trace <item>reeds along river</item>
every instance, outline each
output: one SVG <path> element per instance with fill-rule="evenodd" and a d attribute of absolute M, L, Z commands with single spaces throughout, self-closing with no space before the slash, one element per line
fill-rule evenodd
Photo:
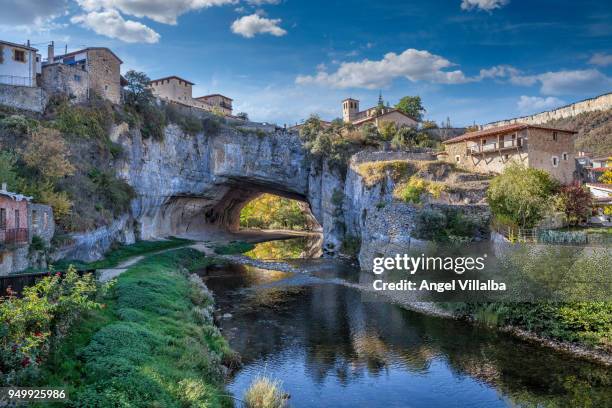
<path fill-rule="evenodd" d="M 483 407 L 538 406 L 555 407 L 610 406 L 612 399 L 612 372 L 606 367 L 576 359 L 480 326 L 415 313 L 383 301 L 374 301 L 353 287 L 339 284 L 338 275 L 357 282 L 358 272 L 328 259 L 301 262 L 310 273 L 296 275 L 236 265 L 212 268 L 202 273 L 220 308 L 220 326 L 232 347 L 242 355 L 244 365 L 230 380 L 228 388 L 239 399 L 254 377 L 264 375 L 281 380 L 285 391 L 291 395 L 290 406 L 295 407 Z"/>

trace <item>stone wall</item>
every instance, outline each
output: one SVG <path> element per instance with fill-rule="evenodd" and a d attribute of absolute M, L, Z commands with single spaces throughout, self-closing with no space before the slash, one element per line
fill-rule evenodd
<path fill-rule="evenodd" d="M 567 132 L 554 132 L 542 129 L 530 128 L 529 131 L 528 149 L 529 159 L 529 167 L 543 170 L 562 183 L 567 184 L 571 183 L 574 179 L 574 174 L 576 167 L 574 143 L 577 135 Z M 558 161 L 555 167 L 552 162 L 553 156 Z M 555 133 L 557 140 L 553 140 L 553 133 Z"/>
<path fill-rule="evenodd" d="M 608 93 L 592 98 L 588 99 L 565 106 L 549 111 L 544 112 L 537 114 L 499 121 L 488 123 L 482 126 L 483 129 L 499 126 L 517 123 L 536 124 L 543 124 L 552 120 L 573 117 L 585 112 L 612 109 L 612 93 Z"/>
<path fill-rule="evenodd" d="M 0 84 L 0 105 L 2 105 L 17 109 L 32 111 L 40 113 L 43 112 L 46 106 L 48 99 L 46 92 L 41 88 Z"/>
<path fill-rule="evenodd" d="M 40 237 L 48 244 L 50 243 L 55 231 L 55 226 L 52 207 L 42 204 L 30 203 L 28 206 L 28 224 L 30 227 L 30 239 L 35 235 Z"/>
<path fill-rule="evenodd" d="M 43 65 L 41 79 L 41 87 L 50 95 L 63 94 L 68 96 L 76 102 L 82 102 L 87 100 L 88 94 L 89 74 L 85 71 L 77 67 L 59 63 Z"/>
<path fill-rule="evenodd" d="M 103 48 L 87 49 L 87 70 L 89 73 L 89 86 L 92 91 L 104 98 L 109 100 L 114 103 L 118 104 L 121 100 L 120 69 L 121 62 L 107 49 Z"/>

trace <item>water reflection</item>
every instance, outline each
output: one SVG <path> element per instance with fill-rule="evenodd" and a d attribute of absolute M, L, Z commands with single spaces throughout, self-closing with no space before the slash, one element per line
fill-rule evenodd
<path fill-rule="evenodd" d="M 311 233 L 309 235 L 297 238 L 282 240 L 268 241 L 256 244 L 254 249 L 245 253 L 245 255 L 261 260 L 284 259 L 317 258 L 321 256 L 322 250 L 322 234 Z"/>
<path fill-rule="evenodd" d="M 290 395 L 292 407 L 332 406 L 337 407 L 462 407 L 543 406 L 550 407 L 585 406 L 602 407 L 612 402 L 612 373 L 600 366 L 576 360 L 487 329 L 449 320 L 427 317 L 387 303 L 365 301 L 358 290 L 325 281 L 330 272 L 300 277 L 298 285 L 283 286 L 283 282 L 295 282 L 296 277 L 289 274 L 239 266 L 208 270 L 204 275 L 225 318 L 221 319 L 220 326 L 233 348 L 241 354 L 245 365 L 230 382 L 229 389 L 240 397 L 254 377 L 263 373 L 281 379 Z"/>

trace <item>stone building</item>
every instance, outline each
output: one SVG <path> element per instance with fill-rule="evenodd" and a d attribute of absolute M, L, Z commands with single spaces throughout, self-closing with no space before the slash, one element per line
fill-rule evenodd
<path fill-rule="evenodd" d="M 162 100 L 183 104 L 210 112 L 218 112 L 226 116 L 232 116 L 232 99 L 220 94 L 215 94 L 194 98 L 192 91 L 193 83 L 177 76 L 169 76 L 162 78 L 151 80 L 149 84 L 153 94 Z"/>
<path fill-rule="evenodd" d="M 0 84 L 16 86 L 37 87 L 37 76 L 41 71 L 41 58 L 36 49 L 30 46 L 28 41 L 27 46 L 0 40 Z"/>
<path fill-rule="evenodd" d="M 233 108 L 232 107 L 232 99 L 223 95 L 219 94 L 213 94 L 194 98 L 197 100 L 208 104 L 212 106 L 214 110 L 217 110 L 226 116 L 231 116 Z"/>
<path fill-rule="evenodd" d="M 577 132 L 569 130 L 552 128 L 535 125 L 521 124 L 513 124 L 472 132 L 444 141 L 445 151 L 439 157 L 444 160 L 466 170 L 483 173 L 500 173 L 511 163 L 516 162 L 531 168 L 536 168 L 544 170 L 557 180 L 565 184 L 571 183 L 575 177 L 576 163 L 575 159 L 576 155 L 574 144 Z"/>
<path fill-rule="evenodd" d="M 359 100 L 348 98 L 342 101 L 343 122 L 358 126 L 362 126 L 368 123 L 372 123 L 377 126 L 382 122 L 391 122 L 395 123 L 397 127 L 407 126 L 417 128 L 418 122 L 399 110 L 383 105 L 381 96 L 378 106 L 372 107 L 362 111 L 359 110 Z"/>
<path fill-rule="evenodd" d="M 48 56 L 47 61 L 42 67 L 42 87 L 50 94 L 62 93 L 74 96 L 76 98 L 82 98 L 84 93 L 88 99 L 95 94 L 116 104 L 121 103 L 121 93 L 122 81 L 120 70 L 122 60 L 108 48 L 102 47 L 91 47 L 61 55 L 54 55 L 54 46 L 52 42 L 48 48 Z"/>

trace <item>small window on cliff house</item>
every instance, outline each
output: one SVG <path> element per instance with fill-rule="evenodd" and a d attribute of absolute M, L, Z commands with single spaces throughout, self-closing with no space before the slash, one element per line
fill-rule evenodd
<path fill-rule="evenodd" d="M 552 136 L 553 140 L 553 141 L 557 141 L 557 132 L 553 132 Z"/>
<path fill-rule="evenodd" d="M 47 230 L 49 218 L 49 214 L 46 212 L 44 212 L 43 215 L 43 228 Z"/>
<path fill-rule="evenodd" d="M 21 50 L 16 50 L 15 48 L 14 53 L 14 60 L 20 62 L 26 62 L 25 51 Z"/>
<path fill-rule="evenodd" d="M 0 45 L 0 64 L 3 64 L 4 60 L 4 50 L 2 45 Z"/>
<path fill-rule="evenodd" d="M 6 209 L 4 208 L 0 208 L 0 229 L 6 229 Z"/>
<path fill-rule="evenodd" d="M 559 160 L 557 156 L 552 156 L 551 160 L 553 167 L 557 167 L 559 163 Z"/>
<path fill-rule="evenodd" d="M 455 158 L 456 163 L 459 163 L 460 161 L 460 155 L 456 155 Z"/>
<path fill-rule="evenodd" d="M 566 152 L 565 151 L 562 155 L 563 160 L 566 161 L 568 160 L 568 153 Z"/>
<path fill-rule="evenodd" d="M 76 82 L 80 82 L 81 80 L 81 76 L 79 75 L 74 75 L 74 79 Z"/>
<path fill-rule="evenodd" d="M 34 228 L 38 228 L 39 220 L 39 218 L 38 211 L 34 210 L 32 210 L 32 227 Z"/>
<path fill-rule="evenodd" d="M 15 220 L 15 228 L 17 229 L 21 228 L 20 221 L 20 212 L 19 210 L 15 210 L 14 212 Z"/>

